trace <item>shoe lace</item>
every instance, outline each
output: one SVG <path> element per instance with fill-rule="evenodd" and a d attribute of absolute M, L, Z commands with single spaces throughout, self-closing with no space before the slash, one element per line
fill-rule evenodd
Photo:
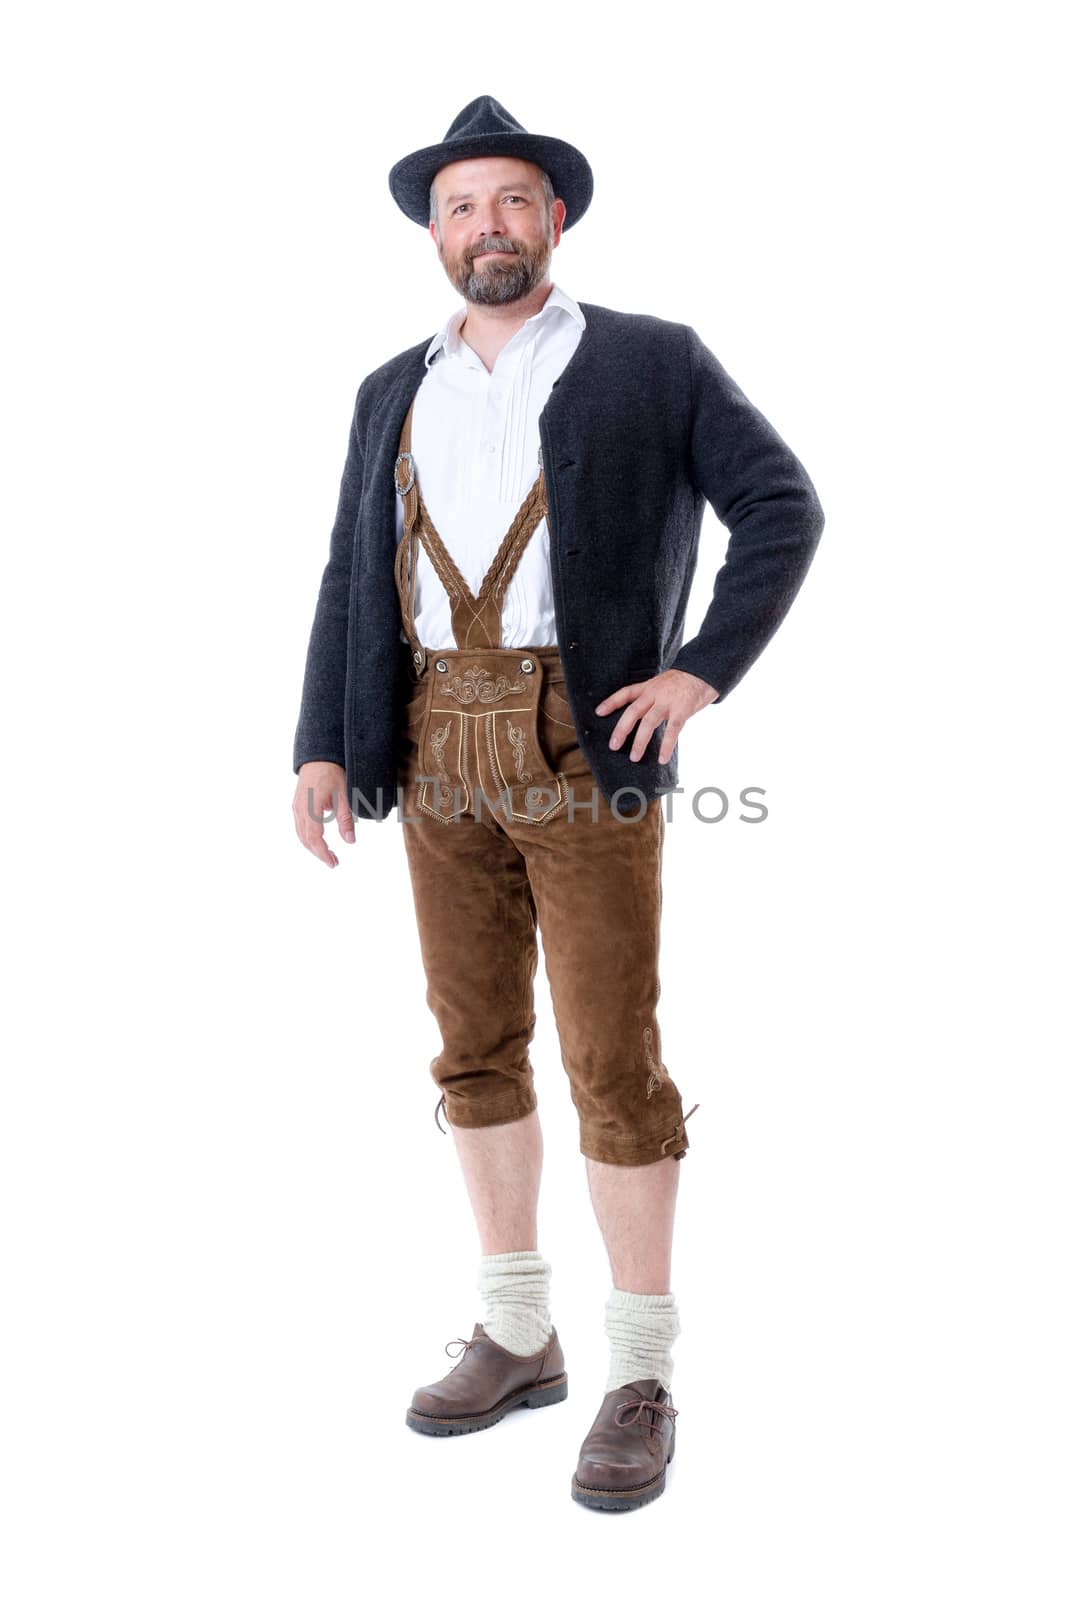
<path fill-rule="evenodd" d="M 656 1401 L 645 1396 L 619 1404 L 615 1410 L 614 1421 L 618 1426 L 628 1426 L 641 1421 L 643 1411 L 647 1408 L 650 1413 L 658 1413 L 673 1420 L 678 1414 L 677 1409 L 669 1404 Z M 663 1426 L 654 1420 L 654 1416 L 650 1416 L 644 1424 L 654 1429 Z M 634 1415 L 624 1419 L 622 1413 L 634 1407 Z"/>
<path fill-rule="evenodd" d="M 469 1349 L 473 1347 L 476 1341 L 460 1337 L 449 1341 L 445 1347 L 445 1354 L 451 1357 L 451 1346 L 455 1344 L 462 1346 L 462 1352 L 451 1370 L 455 1370 L 455 1366 L 458 1366 Z"/>

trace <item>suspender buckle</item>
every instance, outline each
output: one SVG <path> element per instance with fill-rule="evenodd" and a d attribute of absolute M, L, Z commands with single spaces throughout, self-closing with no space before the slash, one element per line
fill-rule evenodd
<path fill-rule="evenodd" d="M 398 454 L 394 467 L 394 482 L 397 492 L 402 495 L 406 495 L 415 484 L 415 472 L 413 454 L 409 451 L 405 451 Z M 402 487 L 399 481 L 399 472 L 401 463 L 406 460 L 409 464 L 408 468 L 409 476 L 407 484 Z"/>

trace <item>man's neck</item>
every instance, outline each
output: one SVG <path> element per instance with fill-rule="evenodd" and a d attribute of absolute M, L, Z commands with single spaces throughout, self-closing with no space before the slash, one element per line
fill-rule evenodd
<path fill-rule="evenodd" d="M 490 373 L 500 351 L 529 318 L 542 309 L 553 288 L 551 281 L 543 281 L 521 300 L 503 305 L 485 305 L 466 302 L 467 313 L 457 332 L 475 352 Z"/>

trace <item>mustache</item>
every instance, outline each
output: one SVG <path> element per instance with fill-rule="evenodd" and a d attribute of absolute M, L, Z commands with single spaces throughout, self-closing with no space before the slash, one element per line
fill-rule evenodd
<path fill-rule="evenodd" d="M 517 247 L 502 242 L 498 243 L 487 242 L 484 246 L 476 250 L 471 251 L 471 255 L 472 259 L 483 254 L 490 253 L 498 250 L 507 253 L 518 253 Z"/>

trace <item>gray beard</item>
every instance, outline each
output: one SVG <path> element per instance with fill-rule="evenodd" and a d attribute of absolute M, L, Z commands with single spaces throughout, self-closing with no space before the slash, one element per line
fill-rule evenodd
<path fill-rule="evenodd" d="M 515 252 L 493 259 L 480 269 L 472 264 L 469 272 L 463 267 L 455 278 L 449 274 L 454 288 L 468 303 L 490 305 L 504 305 L 523 299 L 543 280 L 551 261 L 551 248 L 528 254 Z"/>

